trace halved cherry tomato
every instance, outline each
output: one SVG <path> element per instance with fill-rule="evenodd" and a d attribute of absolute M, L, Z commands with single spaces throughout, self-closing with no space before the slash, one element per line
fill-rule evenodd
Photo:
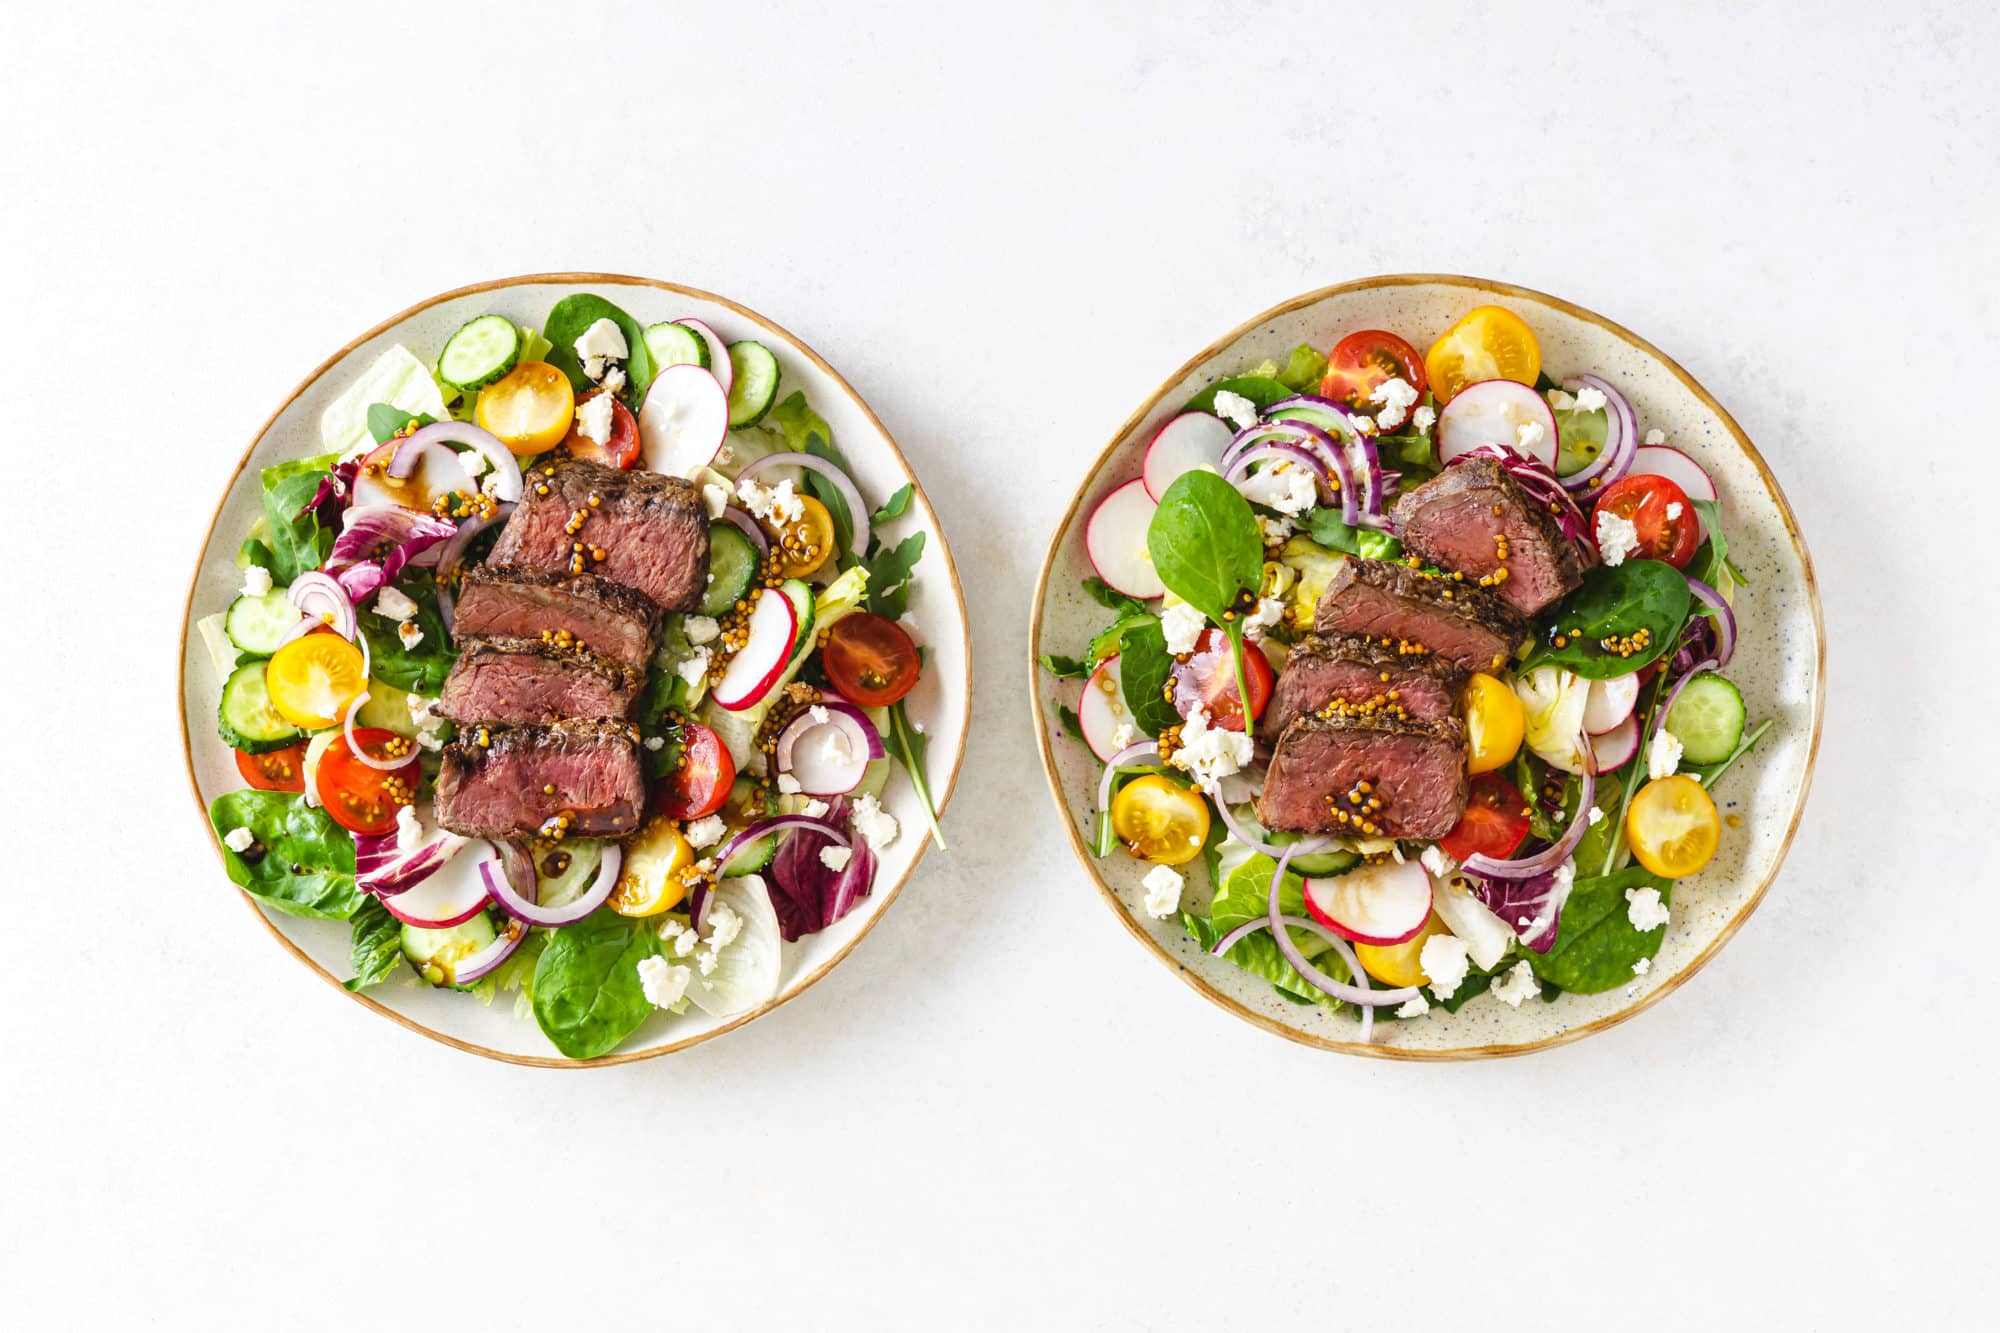
<path fill-rule="evenodd" d="M 1172 670 L 1173 704 L 1185 718 L 1197 704 L 1205 710 L 1211 726 L 1221 729 L 1245 731 L 1233 658 L 1227 636 L 1219 629 L 1212 627 L 1203 631 L 1192 654 L 1177 663 Z M 1275 677 L 1267 657 L 1248 644 L 1244 654 L 1244 682 L 1249 691 L 1252 721 L 1261 716 L 1269 701 Z"/>
<path fill-rule="evenodd" d="M 1649 872 L 1671 879 L 1692 875 L 1705 867 L 1719 846 L 1721 823 L 1717 809 L 1705 788 L 1691 776 L 1679 774 L 1647 782 L 1633 798 L 1625 819 L 1625 832 L 1635 857 Z"/>
<path fill-rule="evenodd" d="M 1158 774 L 1147 774 L 1126 784 L 1113 799 L 1111 813 L 1113 832 L 1133 857 L 1158 864 L 1180 865 L 1198 856 L 1211 828 L 1208 804 L 1201 796 Z"/>
<path fill-rule="evenodd" d="M 1533 385 L 1541 368 L 1539 345 L 1532 331 L 1521 318 L 1503 307 L 1488 305 L 1474 308 L 1453 325 L 1425 352 L 1424 362 L 1432 392 L 1441 407 L 1468 384 L 1489 379 L 1506 379 Z"/>
<path fill-rule="evenodd" d="M 1420 401 L 1428 385 L 1424 361 L 1414 347 L 1396 335 L 1382 330 L 1365 330 L 1345 336 L 1328 354 L 1328 366 L 1320 385 L 1320 395 L 1371 417 L 1377 417 L 1385 406 L 1372 400 L 1373 392 L 1390 378 L 1399 378 L 1411 385 Z"/>
<path fill-rule="evenodd" d="M 736 768 L 730 753 L 713 729 L 691 721 L 682 724 L 683 748 L 681 764 L 659 789 L 655 805 L 663 816 L 675 820 L 692 820 L 715 814 L 726 801 L 736 776 Z"/>
<path fill-rule="evenodd" d="M 367 687 L 361 650 L 337 633 L 314 631 L 280 646 L 265 666 L 266 685 L 274 710 L 292 725 L 308 730 L 322 730 L 339 724 L 353 699 Z"/>
<path fill-rule="evenodd" d="M 781 562 L 780 571 L 785 578 L 803 578 L 815 572 L 835 554 L 836 542 L 835 530 L 830 511 L 815 497 L 801 495 L 796 497 L 801 507 L 800 518 L 771 530 Z"/>
<path fill-rule="evenodd" d="M 641 454 L 635 416 L 622 401 L 612 396 L 612 420 L 608 439 L 602 446 L 580 432 L 583 405 L 602 394 L 603 390 L 594 390 L 577 397 L 575 418 L 563 443 L 563 448 L 570 456 L 587 460 L 612 468 L 628 469 L 634 466 Z"/>
<path fill-rule="evenodd" d="M 1525 715 L 1521 701 L 1512 688 L 1487 673 L 1475 673 L 1466 685 L 1461 701 L 1461 710 L 1467 741 L 1468 771 L 1476 775 L 1500 769 L 1513 760 L 1524 739 Z"/>
<path fill-rule="evenodd" d="M 1440 848 L 1456 860 L 1463 861 L 1475 853 L 1503 859 L 1511 855 L 1523 842 L 1531 828 L 1527 802 L 1519 791 L 1508 779 L 1496 772 L 1479 774 L 1471 783 L 1466 811 L 1458 825 L 1437 843 Z"/>
<path fill-rule="evenodd" d="M 922 660 L 912 639 L 899 625 L 880 615 L 863 612 L 840 618 L 828 632 L 821 655 L 828 679 L 842 696 L 865 707 L 885 707 L 906 696 L 918 681 Z"/>
<path fill-rule="evenodd" d="M 619 879 L 609 904 L 616 913 L 629 917 L 649 917 L 669 910 L 679 903 L 687 891 L 681 872 L 693 861 L 693 853 L 684 836 L 668 816 L 653 819 L 627 846 Z"/>
<path fill-rule="evenodd" d="M 384 728 L 357 728 L 353 735 L 369 755 L 382 760 L 408 756 L 408 762 L 390 771 L 371 767 L 356 757 L 344 735 L 334 739 L 317 761 L 314 784 L 321 804 L 335 821 L 352 832 L 368 835 L 386 834 L 395 828 L 399 807 L 413 803 L 421 774 L 415 746 L 406 738 Z"/>
<path fill-rule="evenodd" d="M 1639 544 L 1635 557 L 1663 561 L 1677 568 L 1686 568 L 1701 543 L 1700 517 L 1683 490 L 1672 480 L 1658 475 L 1634 475 L 1606 486 L 1594 501 L 1592 524 L 1595 533 L 1596 514 L 1608 511 L 1633 522 Z"/>
<path fill-rule="evenodd" d="M 241 775 L 253 789 L 284 792 L 304 792 L 304 760 L 306 744 L 302 742 L 282 749 L 255 755 L 235 750 L 235 761 Z"/>
<path fill-rule="evenodd" d="M 1428 985 L 1430 980 L 1419 962 L 1423 945 L 1431 937 L 1450 933 L 1436 913 L 1432 912 L 1419 932 L 1407 940 L 1391 945 L 1373 945 L 1356 942 L 1353 947 L 1360 963 L 1370 976 L 1390 987 Z"/>
<path fill-rule="evenodd" d="M 574 415 L 575 399 L 573 389 L 564 373 L 543 361 L 522 362 L 500 379 L 480 391 L 475 410 L 476 423 L 502 440 L 515 455 L 529 456 L 552 448 L 569 434 Z"/>

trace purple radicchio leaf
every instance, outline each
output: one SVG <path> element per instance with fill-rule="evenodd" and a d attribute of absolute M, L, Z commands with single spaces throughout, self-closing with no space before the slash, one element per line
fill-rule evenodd
<path fill-rule="evenodd" d="M 822 850 L 835 845 L 829 837 L 807 828 L 791 830 L 773 858 L 770 877 L 772 903 L 779 919 L 782 938 L 789 941 L 826 928 L 846 915 L 872 888 L 877 861 L 866 840 L 849 830 L 853 851 L 845 866 L 836 872 L 821 861 Z M 842 797 L 834 801 L 825 819 L 836 827 L 847 824 L 847 801 Z"/>
<path fill-rule="evenodd" d="M 347 505 L 360 464 L 359 458 L 335 465 L 321 481 L 314 495 L 294 517 L 295 521 L 311 512 L 324 521 L 338 516 Z"/>
<path fill-rule="evenodd" d="M 458 529 L 452 522 L 393 505 L 375 505 L 349 509 L 326 566 L 357 604 L 384 585 L 392 583 L 407 565 L 421 563 L 430 550 L 454 535 Z"/>
<path fill-rule="evenodd" d="M 1529 949 L 1542 954 L 1548 953 L 1557 938 L 1561 910 L 1568 896 L 1573 878 L 1573 867 L 1566 865 L 1529 879 L 1515 880 L 1465 875 L 1476 897 L 1506 923 Z"/>

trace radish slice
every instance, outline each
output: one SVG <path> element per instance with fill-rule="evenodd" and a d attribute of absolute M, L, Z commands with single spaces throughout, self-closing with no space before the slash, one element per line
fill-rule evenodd
<path fill-rule="evenodd" d="M 734 368 L 727 352 L 727 345 L 711 327 L 699 319 L 685 318 L 674 322 L 693 331 L 701 337 L 707 345 L 710 358 L 709 370 L 721 385 L 726 395 L 733 387 Z"/>
<path fill-rule="evenodd" d="M 1598 773 L 1602 775 L 1620 768 L 1637 754 L 1639 747 L 1639 729 L 1636 714 L 1629 714 L 1622 722 L 1605 734 L 1591 736 L 1591 746 Z"/>
<path fill-rule="evenodd" d="M 1636 672 L 1590 683 L 1582 717 L 1583 730 L 1592 735 L 1601 735 L 1616 729 L 1633 711 L 1639 694 L 1639 682 Z"/>
<path fill-rule="evenodd" d="M 1118 656 L 1114 656 L 1101 663 L 1084 683 L 1078 707 L 1079 718 L 1086 743 L 1099 760 L 1107 763 L 1125 746 L 1116 743 L 1116 733 L 1121 726 L 1132 726 L 1133 720 L 1124 702 Z M 1126 739 L 1127 746 L 1137 738 L 1136 732 Z"/>
<path fill-rule="evenodd" d="M 1148 532 L 1157 504 L 1148 493 L 1142 480 L 1134 480 L 1112 491 L 1091 514 L 1086 531 L 1086 548 L 1096 572 L 1110 587 L 1128 596 L 1144 600 L 1161 597 L 1166 589 L 1154 569 L 1148 551 Z"/>
<path fill-rule="evenodd" d="M 665 367 L 650 385 L 638 418 L 643 463 L 647 469 L 668 475 L 688 476 L 712 462 L 723 444 L 728 428 L 727 388 L 705 368 L 684 364 Z"/>
<path fill-rule="evenodd" d="M 790 773 L 798 780 L 802 793 L 812 796 L 843 795 L 858 786 L 871 759 L 882 755 L 879 739 L 871 746 L 871 737 L 856 715 L 826 707 L 826 722 L 814 722 L 811 711 L 800 713 L 780 734 L 775 756 L 779 773 Z"/>
<path fill-rule="evenodd" d="M 1143 473 L 1144 489 L 1157 502 L 1176 478 L 1192 470 L 1220 471 L 1220 457 L 1234 438 L 1232 429 L 1217 417 L 1204 412 L 1186 412 L 1167 421 L 1154 436 L 1146 451 Z"/>
<path fill-rule="evenodd" d="M 1391 945 L 1412 938 L 1422 929 L 1432 909 L 1432 888 L 1429 876 L 1418 863 L 1389 861 L 1362 866 L 1341 876 L 1304 879 L 1304 901 L 1313 918 L 1348 940 L 1371 945 Z"/>
<path fill-rule="evenodd" d="M 350 509 L 389 505 L 430 513 L 439 497 L 476 491 L 480 489 L 456 452 L 440 443 L 427 443 L 412 449 L 405 440 L 391 440 L 368 455 L 357 472 L 350 497 Z M 408 459 L 404 477 L 390 477 L 388 469 L 401 453 Z"/>
<path fill-rule="evenodd" d="M 479 867 L 487 858 L 466 854 L 453 856 L 435 871 L 403 892 L 378 899 L 391 915 L 406 924 L 427 929 L 446 929 L 469 920 L 487 906 L 489 895 Z"/>
<path fill-rule="evenodd" d="M 797 636 L 798 618 L 790 600 L 776 589 L 761 589 L 749 620 L 747 641 L 730 661 L 712 694 L 718 706 L 731 711 L 743 711 L 760 702 L 782 676 Z"/>
<path fill-rule="evenodd" d="M 1555 417 L 1548 403 L 1530 387 L 1514 381 L 1497 379 L 1470 384 L 1447 403 L 1437 419 L 1435 433 L 1440 461 L 1446 463 L 1483 445 L 1500 445 L 1554 469 L 1558 456 L 1558 435 Z M 1525 427 L 1530 438 L 1525 443 L 1522 436 Z"/>
<path fill-rule="evenodd" d="M 1685 453 L 1669 446 L 1649 445 L 1637 449 L 1627 475 L 1658 475 L 1675 482 L 1691 499 L 1709 501 L 1717 500 L 1716 488 L 1706 472 Z"/>

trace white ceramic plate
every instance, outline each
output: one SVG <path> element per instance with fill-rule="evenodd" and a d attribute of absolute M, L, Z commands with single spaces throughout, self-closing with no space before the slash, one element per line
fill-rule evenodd
<path fill-rule="evenodd" d="M 923 678 L 907 704 L 930 738 L 927 772 L 940 805 L 949 798 L 963 756 L 970 702 L 970 645 L 962 593 L 938 519 L 902 453 L 866 403 L 826 361 L 783 329 L 740 305 L 698 290 L 635 277 L 572 273 L 506 279 L 450 292 L 413 306 L 347 345 L 306 378 L 269 420 L 237 464 L 218 505 L 190 589 L 181 642 L 182 722 L 202 839 L 214 845 L 205 810 L 214 797 L 243 785 L 213 723 L 222 683 L 198 637 L 189 633 L 193 620 L 225 607 L 242 581 L 232 559 L 243 534 L 261 510 L 260 468 L 320 453 L 321 410 L 386 348 L 399 342 L 429 361 L 452 332 L 476 315 L 493 311 L 538 328 L 556 301 L 575 292 L 600 292 L 644 324 L 685 317 L 700 317 L 726 340 L 756 339 L 775 354 L 782 370 L 781 395 L 798 388 L 828 422 L 865 498 L 876 505 L 907 482 L 915 488 L 912 508 L 889 528 L 898 537 L 923 530 L 927 545 L 912 586 L 910 612 L 931 655 Z M 352 998 L 407 1027 L 466 1051 L 516 1063 L 562 1066 L 620 1063 L 680 1050 L 763 1015 L 818 980 L 850 951 L 894 900 L 928 846 L 921 804 L 899 770 L 883 798 L 905 832 L 883 853 L 874 890 L 850 915 L 826 930 L 787 946 L 784 983 L 775 1000 L 747 1014 L 720 1021 L 701 1014 L 655 1015 L 612 1054 L 590 1062 L 560 1058 L 531 1018 L 515 1018 L 511 996 L 488 1005 L 462 994 L 436 991 L 405 975 Z M 338 982 L 350 975 L 348 926 L 271 912 L 244 895 L 283 945 L 345 996 Z M 218 871 L 215 891 L 234 891 Z"/>
<path fill-rule="evenodd" d="M 1036 733 L 1052 795 L 1083 868 L 1131 932 L 1201 994 L 1250 1021 L 1299 1042 L 1352 1053 L 1398 1058 L 1465 1058 L 1523 1053 L 1576 1039 L 1630 1017 L 1689 978 L 1747 918 L 1775 877 L 1804 805 L 1820 728 L 1824 635 L 1810 558 L 1777 482 L 1738 425 L 1682 368 L 1635 334 L 1558 298 L 1477 278 L 1399 274 L 1344 284 L 1297 297 L 1237 328 L 1186 363 L 1126 421 L 1091 468 L 1051 541 L 1037 591 L 1029 654 Z M 1556 379 L 1593 370 L 1618 384 L 1632 400 L 1642 432 L 1656 428 L 1701 463 L 1717 483 L 1732 558 L 1751 582 L 1735 599 L 1742 637 L 1727 674 L 1743 689 L 1751 720 L 1776 719 L 1771 733 L 1725 777 L 1716 795 L 1726 819 L 1735 820 L 1709 868 L 1676 886 L 1667 936 L 1649 974 L 1613 991 L 1512 1008 L 1487 994 L 1451 1015 L 1438 1008 L 1420 1020 L 1377 1024 L 1375 1045 L 1362 1046 L 1354 1019 L 1281 1000 L 1268 983 L 1196 947 L 1175 919 L 1155 920 L 1141 910 L 1143 865 L 1117 851 L 1101 862 L 1089 855 L 1085 839 L 1101 767 L 1083 746 L 1064 735 L 1055 717 L 1058 704 L 1076 705 L 1080 682 L 1052 680 L 1033 660 L 1038 653 L 1078 654 L 1107 616 L 1079 587 L 1090 571 L 1083 528 L 1098 499 L 1140 474 L 1144 444 L 1201 387 L 1307 343 L 1324 350 L 1347 333 L 1374 327 L 1395 331 L 1421 350 L 1474 305 L 1501 303 L 1526 318 L 1540 341 L 1545 371 Z M 1212 888 L 1196 862 L 1183 903 L 1203 911 Z"/>

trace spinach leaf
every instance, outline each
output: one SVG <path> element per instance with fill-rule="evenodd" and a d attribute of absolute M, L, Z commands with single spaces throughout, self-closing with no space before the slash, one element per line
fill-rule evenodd
<path fill-rule="evenodd" d="M 1077 711 L 1066 704 L 1058 704 L 1057 711 L 1058 722 L 1063 732 L 1078 743 L 1087 744 Z"/>
<path fill-rule="evenodd" d="M 1261 533 L 1250 503 L 1228 482 L 1213 472 L 1198 470 L 1181 475 L 1169 487 L 1149 525 L 1148 546 L 1155 569 L 1165 586 L 1217 624 L 1227 626 L 1224 613 L 1244 611 L 1246 596 L 1253 598 L 1261 585 L 1263 548 Z"/>
<path fill-rule="evenodd" d="M 789 446 L 795 451 L 810 453 L 846 470 L 846 462 L 833 445 L 831 428 L 824 418 L 811 409 L 801 391 L 795 391 L 771 409 L 767 420 L 778 428 Z M 853 551 L 854 534 L 853 521 L 844 499 L 829 479 L 808 470 L 803 478 L 807 491 L 825 505 L 833 522 L 837 545 L 843 553 L 843 566 L 851 559 L 861 559 L 871 553 Z"/>
<path fill-rule="evenodd" d="M 893 547 L 882 547 L 866 562 L 868 570 L 866 598 L 868 610 L 892 620 L 898 620 L 907 610 L 910 577 L 924 549 L 926 533 L 918 530 Z"/>
<path fill-rule="evenodd" d="M 427 414 L 412 414 L 391 404 L 375 403 L 369 406 L 366 419 L 367 430 L 379 446 L 393 438 L 406 426 L 412 422 L 422 425 L 432 424 L 434 419 Z"/>
<path fill-rule="evenodd" d="M 297 916 L 347 921 L 360 908 L 364 897 L 355 885 L 353 840 L 321 809 L 307 806 L 301 794 L 244 789 L 223 794 L 210 806 L 210 819 L 219 841 L 237 827 L 248 828 L 256 841 L 243 854 L 221 845 L 229 879 L 271 907 Z"/>
<path fill-rule="evenodd" d="M 636 413 L 656 372 L 644 341 L 641 327 L 629 314 L 602 297 L 587 292 L 566 296 L 555 304 L 544 323 L 543 334 L 551 345 L 545 360 L 564 372 L 574 389 L 580 391 L 593 387 L 593 382 L 585 375 L 573 344 L 600 318 L 610 318 L 622 332 L 629 352 L 623 367 L 627 382 L 618 396 Z"/>
<path fill-rule="evenodd" d="M 370 650 L 371 678 L 398 689 L 433 696 L 439 694 L 457 656 L 438 611 L 434 578 L 427 572 L 409 572 L 398 579 L 396 586 L 419 606 L 414 621 L 422 635 L 413 648 L 403 645 L 397 622 L 370 610 L 359 611 L 358 622 Z"/>
<path fill-rule="evenodd" d="M 272 557 L 271 571 L 275 582 L 287 585 L 303 573 L 319 568 L 330 553 L 334 538 L 332 530 L 320 524 L 315 513 L 303 512 L 314 497 L 326 472 L 321 469 L 294 470 L 274 478 L 280 467 L 266 471 L 263 499 L 267 530 L 266 542 Z"/>
<path fill-rule="evenodd" d="M 1149 612 L 1142 611 L 1122 616 L 1092 639 L 1087 660 L 1091 667 L 1121 652 L 1121 646 L 1126 633 L 1151 621 L 1157 624 L 1157 620 Z"/>
<path fill-rule="evenodd" d="M 1113 589 L 1100 578 L 1092 574 L 1081 580 L 1081 585 L 1087 595 L 1100 604 L 1122 616 L 1147 613 L 1143 603 Z"/>
<path fill-rule="evenodd" d="M 1559 665 L 1586 679 L 1606 679 L 1635 672 L 1674 648 L 1689 611 L 1691 596 L 1685 576 L 1670 565 L 1653 560 L 1629 559 L 1617 566 L 1596 566 L 1585 575 L 1582 585 L 1550 611 L 1550 627 L 1530 652 L 1521 669 L 1525 671 L 1541 665 Z M 1624 658 L 1599 646 L 1606 637 L 1629 638 L 1643 630 L 1651 637 L 1646 647 Z"/>
<path fill-rule="evenodd" d="M 1672 883 L 1635 865 L 1615 874 L 1577 880 L 1562 909 L 1557 939 L 1547 955 L 1527 954 L 1537 977 L 1564 990 L 1579 993 L 1599 993 L 1633 981 L 1633 965 L 1640 959 L 1654 957 L 1664 939 L 1665 925 L 1640 933 L 1630 923 L 1625 890 L 1647 886 L 1658 889 L 1663 901 L 1670 899 Z"/>
<path fill-rule="evenodd" d="M 903 515 L 909 508 L 913 494 L 912 486 L 906 483 L 889 497 L 871 516 L 871 525 L 879 525 Z"/>
<path fill-rule="evenodd" d="M 376 898 L 368 896 L 352 915 L 351 963 L 356 975 L 342 985 L 349 991 L 358 991 L 381 981 L 395 970 L 402 958 L 400 934 L 401 925 Z"/>
<path fill-rule="evenodd" d="M 1394 560 L 1400 558 L 1403 548 L 1400 539 L 1388 533 L 1364 528 L 1357 536 L 1358 554 L 1364 558 L 1379 560 Z"/>
<path fill-rule="evenodd" d="M 948 850 L 938 822 L 936 803 L 929 790 L 925 769 L 928 745 L 928 737 L 911 724 L 903 699 L 889 706 L 889 733 L 884 737 L 885 749 L 901 764 L 924 808 L 933 841 L 941 852 Z"/>
<path fill-rule="evenodd" d="M 653 1007 L 644 995 L 637 969 L 639 962 L 658 953 L 658 940 L 645 921 L 631 921 L 605 910 L 555 931 L 537 964 L 532 984 L 532 1008 L 539 1026 L 564 1056 L 587 1060 L 610 1052 L 645 1020 Z"/>
<path fill-rule="evenodd" d="M 272 570 L 276 561 L 276 557 L 268 545 L 255 537 L 245 538 L 239 549 L 235 562 L 240 570 L 254 566 Z"/>
<path fill-rule="evenodd" d="M 1316 392 L 1327 367 L 1327 358 L 1310 345 L 1303 343 L 1292 349 L 1283 368 L 1278 371 L 1277 379 L 1294 393 Z"/>
<path fill-rule="evenodd" d="M 1093 669 L 1091 665 L 1077 658 L 1054 654 L 1041 654 L 1037 659 L 1043 669 L 1058 679 L 1075 679 L 1087 677 Z"/>
<path fill-rule="evenodd" d="M 1183 410 L 1213 413 L 1215 398 L 1224 391 L 1233 392 L 1249 400 L 1261 411 L 1284 399 L 1294 395 L 1294 391 L 1280 380 L 1271 376 L 1247 375 L 1223 379 L 1205 388 L 1188 401 Z"/>
<path fill-rule="evenodd" d="M 1162 627 L 1156 618 L 1148 615 L 1123 633 L 1120 649 L 1119 671 L 1125 703 L 1136 727 L 1153 738 L 1182 721 L 1177 709 L 1165 699 L 1165 694 L 1174 664 L 1174 658 L 1167 650 Z"/>
<path fill-rule="evenodd" d="M 1360 555 L 1359 537 L 1362 531 L 1344 521 L 1338 508 L 1320 507 L 1310 511 L 1307 517 L 1307 532 L 1314 542 L 1331 550 L 1353 555 Z"/>

